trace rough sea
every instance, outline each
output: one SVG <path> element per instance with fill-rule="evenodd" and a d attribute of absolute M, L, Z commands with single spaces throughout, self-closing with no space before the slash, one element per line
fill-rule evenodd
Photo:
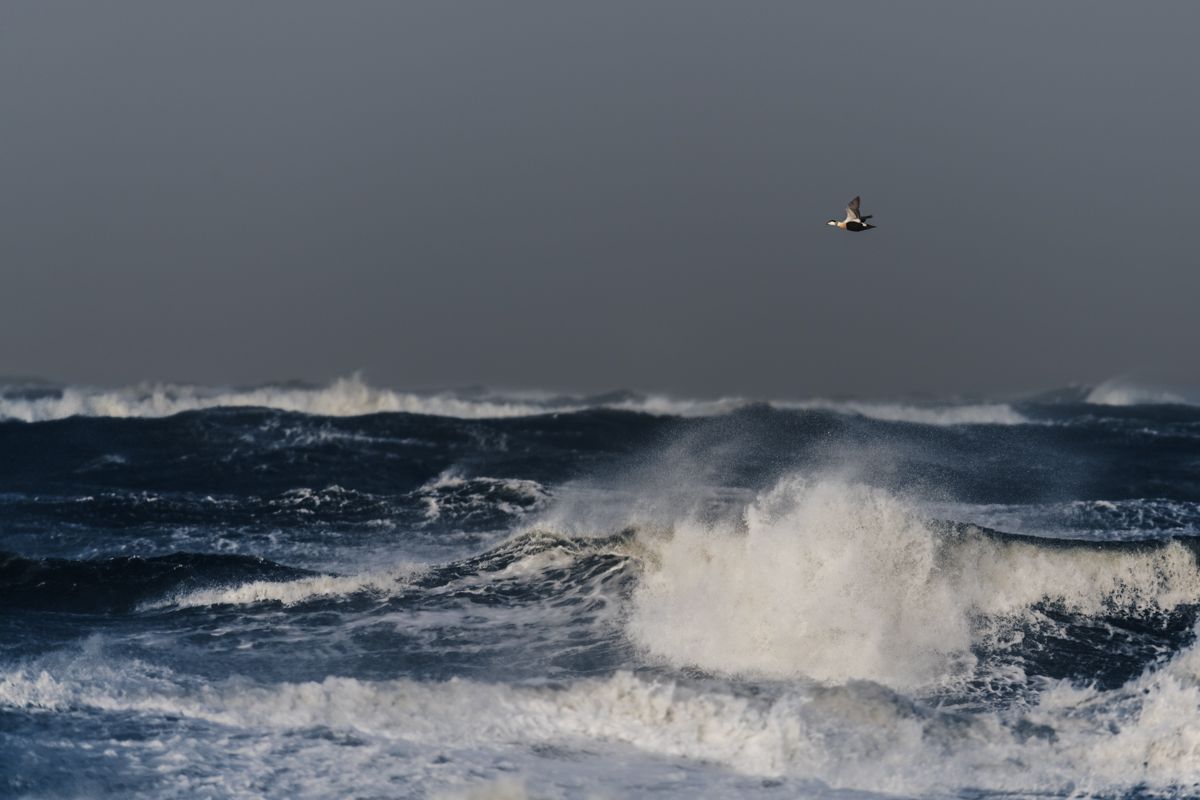
<path fill-rule="evenodd" d="M 13 382 L 0 389 L 0 796 L 23 798 L 1144 798 L 1200 796 L 1200 407 L 1122 387 L 1075 388 L 1015 402 L 690 401 L 622 392 L 590 398 L 480 391 L 409 394 L 374 388 L 355 378 L 320 387 L 289 385 L 239 390 L 153 385 L 107 390 Z"/>

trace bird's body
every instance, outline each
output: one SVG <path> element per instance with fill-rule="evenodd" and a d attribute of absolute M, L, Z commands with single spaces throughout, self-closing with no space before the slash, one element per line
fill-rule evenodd
<path fill-rule="evenodd" d="M 856 196 L 848 205 L 847 209 L 846 218 L 843 220 L 832 219 L 827 222 L 828 225 L 852 232 L 860 232 L 874 228 L 875 226 L 866 222 L 866 220 L 871 219 L 871 215 L 860 216 L 860 197 Z"/>

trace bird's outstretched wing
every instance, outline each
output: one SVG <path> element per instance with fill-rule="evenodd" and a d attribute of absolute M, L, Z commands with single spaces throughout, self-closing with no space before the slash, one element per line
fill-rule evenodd
<path fill-rule="evenodd" d="M 856 221 L 860 221 L 859 211 L 860 207 L 860 197 L 857 196 L 852 199 L 848 205 L 847 210 L 846 222 Z"/>

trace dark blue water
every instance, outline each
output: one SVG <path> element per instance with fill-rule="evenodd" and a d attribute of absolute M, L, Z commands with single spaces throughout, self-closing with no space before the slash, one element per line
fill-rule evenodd
<path fill-rule="evenodd" d="M 352 384 L 223 392 L 186 387 L 115 392 L 9 386 L 0 402 L 0 795 L 16 797 L 837 796 L 1028 796 L 1175 797 L 1200 794 L 1200 654 L 1195 643 L 1200 587 L 1200 408 L 1183 405 L 1097 406 L 1080 396 L 1006 405 L 690 403 L 625 394 L 588 398 L 401 395 Z"/>

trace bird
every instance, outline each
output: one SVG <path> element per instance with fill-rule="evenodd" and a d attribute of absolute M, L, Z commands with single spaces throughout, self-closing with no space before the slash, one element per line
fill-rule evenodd
<path fill-rule="evenodd" d="M 860 206 L 860 196 L 855 196 L 848 205 L 845 219 L 840 221 L 836 219 L 830 219 L 827 224 L 846 231 L 857 232 L 869 230 L 877 226 L 865 222 L 873 217 L 872 215 L 860 216 L 859 212 Z"/>

